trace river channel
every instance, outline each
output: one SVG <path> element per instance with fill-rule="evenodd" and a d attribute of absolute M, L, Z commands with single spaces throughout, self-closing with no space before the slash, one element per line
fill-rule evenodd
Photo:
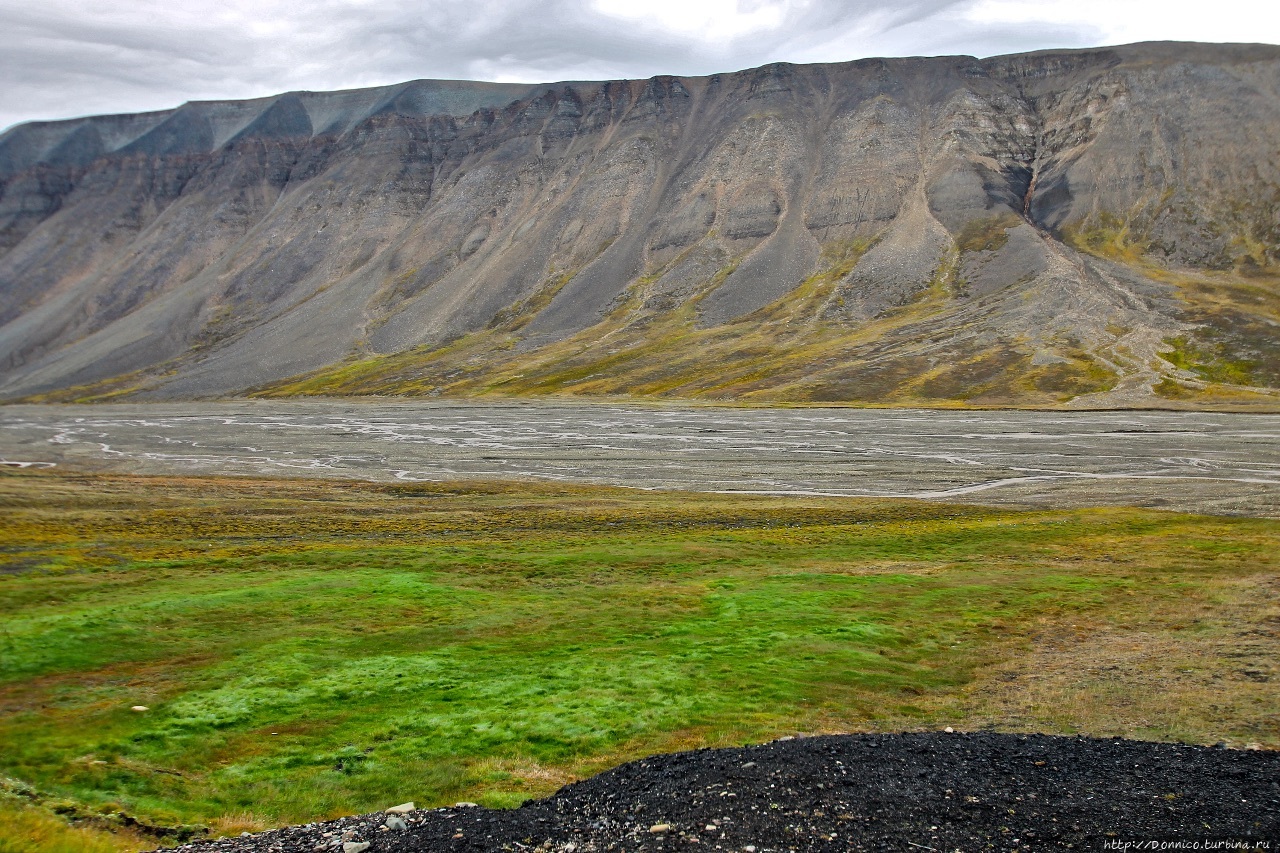
<path fill-rule="evenodd" d="M 1230 514 L 1280 516 L 1280 415 L 1167 412 L 1069 412 L 731 408 L 600 404 L 407 402 L 241 401 L 220 403 L 0 407 L 0 465 L 134 473 L 356 478 L 380 481 L 434 481 L 464 479 L 554 480 L 641 488 L 780 494 L 909 498 L 1027 506 L 1133 505 Z"/>

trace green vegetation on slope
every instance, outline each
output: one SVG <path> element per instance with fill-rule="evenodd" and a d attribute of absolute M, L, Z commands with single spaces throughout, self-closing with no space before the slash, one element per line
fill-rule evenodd
<path fill-rule="evenodd" d="M 1280 278 L 1259 276 L 1247 281 L 1235 281 L 1225 277 L 1187 277 L 1177 283 L 1191 304 L 1190 317 L 1197 325 L 1189 335 L 1169 340 L 1171 350 L 1162 356 L 1175 366 L 1191 372 L 1207 382 L 1237 385 L 1280 387 L 1280 340 L 1275 332 L 1280 323 Z"/>
<path fill-rule="evenodd" d="M 666 397 L 759 402 L 843 402 L 905 405 L 1056 405 L 1077 394 L 1109 388 L 1115 377 L 1081 353 L 1046 377 L 1031 364 L 1035 349 L 1022 341 L 954 344 L 938 359 L 933 345 L 962 331 L 952 318 L 955 258 L 942 265 L 936 281 L 915 299 L 875 319 L 852 321 L 843 315 L 842 281 L 872 244 L 868 240 L 825 245 L 821 270 L 773 303 L 732 322 L 711 328 L 698 325 L 699 304 L 736 268 L 733 260 L 689 297 L 677 300 L 650 290 L 681 257 L 639 279 L 600 323 L 570 337 L 530 350 L 517 347 L 516 334 L 527 314 L 519 312 L 482 332 L 468 335 L 444 347 L 357 359 L 259 391 L 262 396 L 329 395 L 391 395 L 508 396 L 557 395 Z M 961 250 L 977 251 L 1002 245 L 1009 218 L 982 220 L 962 236 Z"/>
<path fill-rule="evenodd" d="M 430 805 L 464 798 L 508 806 L 625 759 L 662 750 L 757 741 L 790 732 L 980 726 L 1189 740 L 1279 743 L 1275 633 L 1255 630 L 1276 613 L 1277 522 L 1120 510 L 1024 512 L 909 502 L 740 497 L 526 484 L 372 484 L 0 474 L 0 743 L 0 772 L 32 786 L 41 803 L 71 802 L 73 814 L 124 812 L 149 825 L 203 824 L 220 833 L 369 810 L 410 799 Z"/>
<path fill-rule="evenodd" d="M 14 800 L 0 799 L 0 853 L 118 853 L 156 846 L 141 836 L 122 831 L 110 832 L 91 826 L 72 826 L 47 811 Z"/>
<path fill-rule="evenodd" d="M 989 320 L 985 312 L 965 312 L 973 303 L 958 272 L 965 253 L 990 253 L 1002 250 L 1019 218 L 1008 215 L 974 219 L 962 229 L 932 284 L 907 301 L 870 319 L 847 315 L 845 278 L 875 241 L 834 242 L 824 245 L 820 271 L 774 302 L 722 326 L 702 327 L 698 305 L 733 272 L 740 259 L 732 259 L 693 293 L 676 298 L 659 290 L 665 274 L 682 263 L 683 255 L 637 279 L 600 322 L 568 338 L 528 348 L 520 344 L 519 329 L 568 279 L 563 275 L 550 280 L 538 298 L 503 315 L 488 328 L 440 347 L 359 358 L 257 391 L 263 396 L 328 395 L 534 396 L 547 395 L 657 397 L 769 403 L 831 403 L 949 406 L 1059 406 L 1081 396 L 1110 390 L 1119 382 L 1114 357 L 1096 339 L 1087 345 L 1065 334 L 1052 341 L 1052 363 L 1038 363 L 1036 357 L 1047 345 L 1022 333 L 978 334 Z M 1179 315 L 1194 327 L 1165 363 L 1151 357 L 1147 366 L 1165 377 L 1156 394 L 1203 406 L 1275 406 L 1273 389 L 1280 386 L 1280 353 L 1275 344 L 1278 280 L 1261 266 L 1242 272 L 1172 271 L 1153 260 L 1144 229 L 1127 218 L 1103 212 L 1096 219 L 1067 228 L 1063 238 L 1078 250 L 1128 266 L 1148 278 L 1174 285 L 1184 305 Z"/>
<path fill-rule="evenodd" d="M 963 252 L 992 252 L 1003 248 L 1008 242 L 1008 230 L 1023 222 L 1020 218 L 1012 214 L 1006 214 L 983 218 L 970 219 L 955 238 L 959 250 Z"/>
<path fill-rule="evenodd" d="M 1255 205 L 1234 206 L 1228 217 L 1236 229 L 1231 252 L 1216 260 L 1217 269 L 1169 268 L 1155 261 L 1160 249 L 1146 234 L 1150 224 L 1104 212 L 1088 222 L 1065 229 L 1065 242 L 1082 251 L 1130 266 L 1148 278 L 1174 286 L 1184 306 L 1182 319 L 1192 326 L 1187 334 L 1167 339 L 1161 359 L 1184 372 L 1181 376 L 1165 376 L 1153 389 L 1158 396 L 1195 405 L 1214 406 L 1263 402 L 1270 408 L 1280 381 L 1280 347 L 1275 331 L 1280 324 L 1280 269 L 1276 268 L 1273 249 L 1258 234 L 1273 235 L 1275 225 L 1258 212 L 1274 212 L 1274 202 L 1260 201 Z"/>
<path fill-rule="evenodd" d="M 1201 269 L 1169 267 L 1169 249 L 1152 240 L 1152 212 L 1101 213 L 1063 227 L 1062 239 L 1074 249 L 1171 286 L 1151 316 L 1186 324 L 1187 333 L 1170 339 L 1166 359 L 1158 358 L 1142 334 L 1143 322 L 1124 320 L 1121 302 L 1105 332 L 1088 328 L 1103 316 L 1051 328 L 1027 327 L 1018 316 L 1038 300 L 1049 314 L 1073 310 L 1070 303 L 1054 306 L 1053 288 L 1036 290 L 1034 273 L 994 291 L 973 291 L 965 258 L 999 258 L 1022 219 L 1009 213 L 970 220 L 959 230 L 928 283 L 895 305 L 876 307 L 871 318 L 859 314 L 858 285 L 846 279 L 878 238 L 832 239 L 823 245 L 817 271 L 774 302 L 723 325 L 703 326 L 700 306 L 745 260 L 717 249 L 717 271 L 702 270 L 697 286 L 685 280 L 690 262 L 708 249 L 705 240 L 655 264 L 633 280 L 599 321 L 562 341 L 523 336 L 526 328 L 580 270 L 548 270 L 540 288 L 495 316 L 486 328 L 445 343 L 388 354 L 370 354 L 365 340 L 343 361 L 251 391 L 264 397 L 393 395 L 467 398 L 553 396 L 673 398 L 751 403 L 1043 408 L 1096 403 L 1086 397 L 1115 389 L 1135 373 L 1145 381 L 1101 405 L 1171 405 L 1275 410 L 1280 382 L 1280 351 L 1274 331 L 1280 320 L 1280 277 L 1265 245 L 1264 204 L 1233 226 L 1232 251 Z M 28 402 L 105 401 L 136 394 L 169 373 L 181 371 L 186 355 L 157 368 L 30 396 Z M 391 303 L 407 295 L 399 287 L 416 276 L 416 268 L 402 273 L 388 292 Z"/>

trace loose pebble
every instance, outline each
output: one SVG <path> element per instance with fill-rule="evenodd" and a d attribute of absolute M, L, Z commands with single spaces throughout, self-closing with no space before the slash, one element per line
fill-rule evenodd
<path fill-rule="evenodd" d="M 385 813 L 392 814 L 406 814 L 415 810 L 415 803 L 411 801 L 385 809 Z"/>
<path fill-rule="evenodd" d="M 962 738 L 937 730 L 915 734 L 817 737 L 721 753 L 714 750 L 650 758 L 566 788 L 550 800 L 528 801 L 518 810 L 491 810 L 460 802 L 457 806 L 418 810 L 409 802 L 381 814 L 357 816 L 235 838 L 201 840 L 181 849 L 195 853 L 349 853 L 382 851 L 466 849 L 536 853 L 585 853 L 592 850 L 695 845 L 709 853 L 776 853 L 839 844 L 841 849 L 873 849 L 886 839 L 874 816 L 894 815 L 898 832 L 911 833 L 925 847 L 947 852 L 981 848 L 1003 826 L 1018 826 L 1008 834 L 1009 849 L 1038 850 L 1047 836 L 1082 842 L 1114 826 L 1118 814 L 1151 833 L 1214 822 L 1229 832 L 1255 825 L 1258 803 L 1270 801 L 1270 780 L 1280 773 L 1280 753 L 1269 749 L 1250 752 L 1142 742 L 969 732 Z M 1044 810 L 1043 802 L 1066 793 L 1079 804 L 1068 820 Z M 918 802 L 920 791 L 945 791 L 945 801 L 933 809 Z M 753 757 L 763 757 L 759 772 L 739 772 Z M 1151 809 L 1150 789 L 1161 793 L 1158 809 Z M 1130 781 L 1140 775 L 1148 790 L 1134 789 Z M 1025 772 L 1028 766 L 1051 769 L 1038 774 Z M 886 785 L 901 796 L 885 800 Z M 961 809 L 964 820 L 955 822 L 951 809 Z"/>
<path fill-rule="evenodd" d="M 130 710 L 134 712 L 146 712 L 150 710 L 148 706 L 140 705 L 132 706 Z"/>

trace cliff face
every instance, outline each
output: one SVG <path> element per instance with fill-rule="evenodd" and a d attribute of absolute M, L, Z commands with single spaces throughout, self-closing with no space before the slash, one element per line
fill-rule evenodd
<path fill-rule="evenodd" d="M 186 397 L 240 393 L 619 393 L 780 400 L 1136 405 L 1164 400 L 1271 404 L 1280 381 L 1280 145 L 1280 47 L 1152 44 L 993 58 L 881 59 L 834 65 L 778 65 L 710 77 L 527 86 L 426 82 L 348 93 L 297 93 L 252 102 L 191 104 L 170 112 L 18 126 L 0 141 L 0 395 Z"/>

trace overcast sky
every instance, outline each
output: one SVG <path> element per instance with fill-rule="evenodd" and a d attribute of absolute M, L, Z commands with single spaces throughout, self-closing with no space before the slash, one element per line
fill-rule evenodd
<path fill-rule="evenodd" d="M 1280 43 L 1280 13 L 1270 0 L 905 0 L 0 0 L 0 129 L 18 121 L 168 108 L 188 100 L 256 97 L 296 89 L 324 90 L 388 84 L 421 77 L 519 82 L 640 78 L 662 73 L 693 75 L 742 69 L 774 61 L 840 61 L 872 56 L 967 54 L 983 56 L 1054 47 L 1080 47 L 1164 39 Z"/>

